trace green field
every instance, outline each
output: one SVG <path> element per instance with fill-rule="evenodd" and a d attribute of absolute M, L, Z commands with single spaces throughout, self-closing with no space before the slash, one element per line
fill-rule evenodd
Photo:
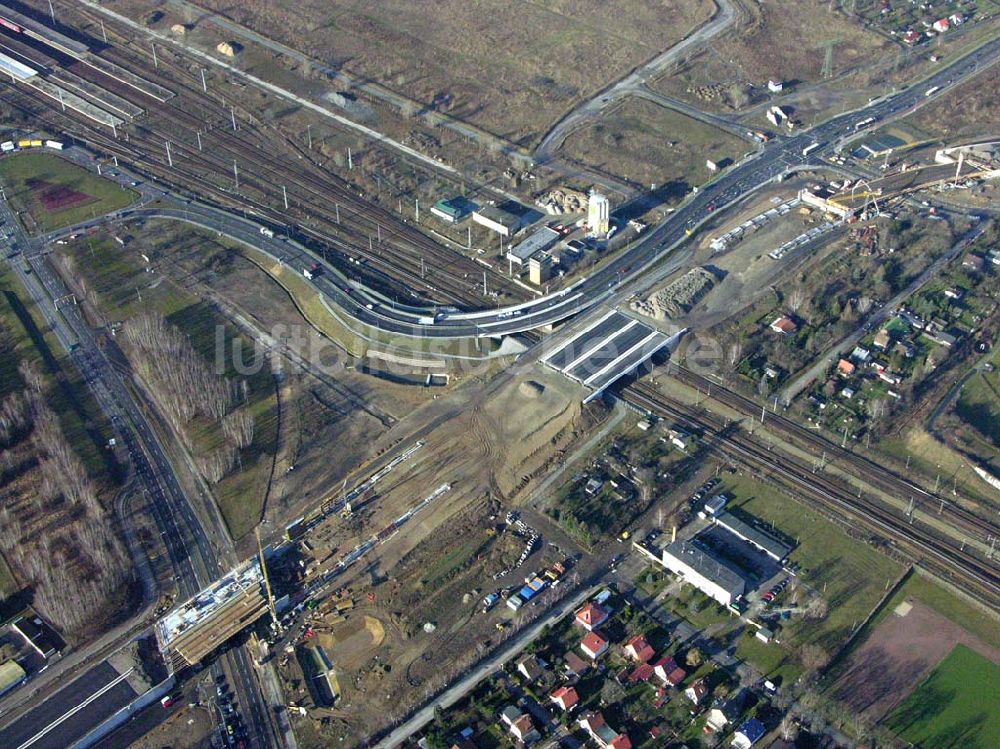
<path fill-rule="evenodd" d="M 1000 734 L 1000 667 L 964 645 L 957 645 L 941 663 L 888 718 L 887 725 L 906 740 L 923 747 L 939 749 L 987 749 L 997 746 L 997 738 Z"/>
<path fill-rule="evenodd" d="M 815 643 L 831 654 L 845 641 L 853 628 L 873 610 L 883 593 L 887 582 L 896 580 L 904 569 L 900 565 L 862 542 L 849 537 L 837 526 L 816 512 L 782 494 L 769 485 L 743 477 L 726 480 L 725 487 L 738 497 L 733 504 L 756 517 L 772 523 L 775 528 L 799 543 L 788 559 L 801 565 L 800 575 L 804 582 L 820 593 L 828 603 L 828 615 L 820 621 L 806 621 L 793 619 L 785 624 L 781 637 L 786 644 Z"/>
<path fill-rule="evenodd" d="M 6 195 L 11 204 L 22 216 L 22 222 L 30 233 L 42 233 L 91 219 L 128 206 L 137 198 L 137 194 L 71 163 L 52 153 L 30 151 L 3 157 L 0 161 L 0 179 L 6 190 Z M 60 208 L 44 205 L 43 194 L 52 191 L 51 197 L 58 202 L 58 191 L 78 193 L 81 200 Z"/>

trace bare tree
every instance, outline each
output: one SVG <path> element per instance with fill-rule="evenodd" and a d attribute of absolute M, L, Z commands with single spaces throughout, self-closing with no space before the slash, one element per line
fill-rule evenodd
<path fill-rule="evenodd" d="M 244 408 L 242 408 L 224 417 L 222 421 L 222 428 L 225 435 L 238 449 L 244 449 L 252 443 L 254 435 L 254 416 Z"/>

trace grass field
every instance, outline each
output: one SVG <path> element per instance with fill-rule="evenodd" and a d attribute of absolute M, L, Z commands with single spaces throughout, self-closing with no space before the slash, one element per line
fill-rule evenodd
<path fill-rule="evenodd" d="M 0 181 L 5 185 L 7 198 L 18 212 L 25 211 L 22 221 L 30 233 L 42 233 L 83 221 L 128 206 L 137 198 L 137 194 L 50 153 L 28 151 L 0 158 Z"/>
<path fill-rule="evenodd" d="M 904 739 L 922 747 L 941 749 L 989 749 L 997 746 L 997 738 L 1000 734 L 1000 667 L 964 645 L 958 645 L 930 675 L 899 707 L 887 720 L 887 725 Z"/>
<path fill-rule="evenodd" d="M 828 616 L 817 622 L 792 619 L 783 627 L 782 638 L 787 644 L 815 643 L 831 653 L 846 640 L 852 629 L 872 611 L 883 593 L 887 581 L 894 580 L 902 573 L 902 566 L 865 544 L 848 536 L 837 526 L 806 506 L 784 496 L 768 485 L 739 476 L 734 480 L 727 480 L 726 485 L 737 497 L 733 504 L 754 516 L 774 524 L 775 528 L 799 543 L 788 559 L 801 565 L 800 575 L 803 581 L 822 595 L 828 603 Z"/>
<path fill-rule="evenodd" d="M 600 121 L 570 136 L 560 151 L 563 156 L 622 178 L 646 185 L 656 184 L 678 201 L 694 186 L 701 185 L 711 177 L 705 166 L 707 158 L 718 163 L 738 159 L 751 147 L 740 139 L 728 133 L 646 100 L 628 100 Z"/>

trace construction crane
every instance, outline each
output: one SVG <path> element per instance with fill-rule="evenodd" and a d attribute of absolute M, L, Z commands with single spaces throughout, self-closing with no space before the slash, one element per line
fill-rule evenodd
<path fill-rule="evenodd" d="M 280 632 L 281 626 L 277 613 L 275 603 L 267 569 L 261 538 L 259 526 L 254 529 L 258 545 L 259 555 L 259 561 L 265 586 L 269 608 L 275 628 Z"/>

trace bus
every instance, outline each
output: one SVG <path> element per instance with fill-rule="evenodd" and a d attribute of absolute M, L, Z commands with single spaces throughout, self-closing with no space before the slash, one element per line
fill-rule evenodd
<path fill-rule="evenodd" d="M 807 156 L 811 153 L 819 148 L 819 143 L 813 143 L 802 150 L 802 156 Z"/>

